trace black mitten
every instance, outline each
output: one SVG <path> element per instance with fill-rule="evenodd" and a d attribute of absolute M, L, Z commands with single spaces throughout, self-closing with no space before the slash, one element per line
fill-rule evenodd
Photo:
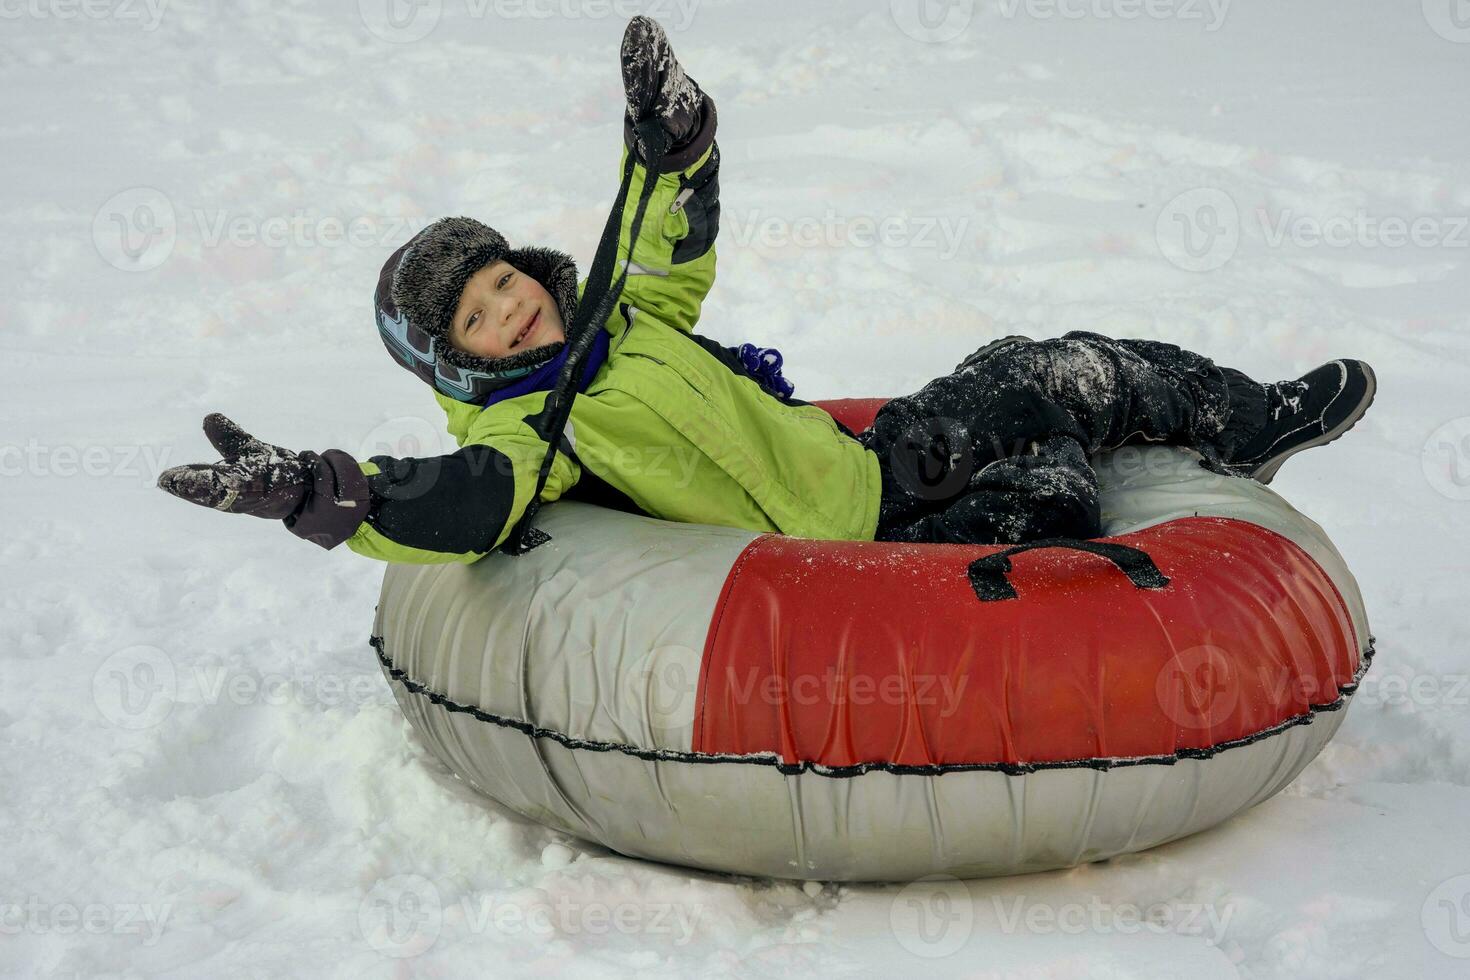
<path fill-rule="evenodd" d="M 208 439 L 223 458 L 214 464 L 186 464 L 166 469 L 157 480 L 159 488 L 197 505 L 232 513 L 283 520 L 293 534 L 329 549 L 349 538 L 368 513 L 370 498 L 367 480 L 353 457 L 339 450 L 299 453 L 259 441 L 222 414 L 214 413 L 205 418 L 203 428 Z"/>
<path fill-rule="evenodd" d="M 625 31 L 620 52 L 627 107 L 625 118 L 625 136 L 642 161 L 647 159 L 646 152 L 636 132 L 636 125 L 650 118 L 657 118 L 671 141 L 661 170 L 668 172 L 686 169 L 700 157 L 713 141 L 716 122 L 714 104 L 684 71 L 673 52 L 666 33 L 657 23 L 648 17 L 638 16 L 631 19 Z"/>

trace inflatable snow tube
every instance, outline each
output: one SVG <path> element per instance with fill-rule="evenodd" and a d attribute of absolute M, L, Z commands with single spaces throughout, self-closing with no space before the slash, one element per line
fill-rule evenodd
<path fill-rule="evenodd" d="M 1336 730 L 1373 651 L 1357 583 L 1320 528 L 1263 485 L 1207 472 L 1191 452 L 1166 446 L 1128 447 L 1097 457 L 1106 537 L 1077 547 L 920 545 L 812 540 L 661 521 L 564 500 L 543 510 L 539 523 L 552 539 L 517 559 L 495 554 L 471 565 L 389 566 L 371 640 L 403 713 L 433 754 L 464 780 L 520 815 L 627 855 L 730 873 L 824 880 L 910 880 L 939 872 L 967 878 L 1070 866 L 1155 846 L 1211 827 L 1279 792 L 1316 756 Z M 853 400 L 823 405 L 851 427 L 865 427 L 881 401 Z"/>

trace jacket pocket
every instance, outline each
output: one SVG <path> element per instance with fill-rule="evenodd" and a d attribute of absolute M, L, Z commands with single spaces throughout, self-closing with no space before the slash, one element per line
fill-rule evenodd
<path fill-rule="evenodd" d="M 682 348 L 688 341 L 684 335 L 672 329 L 640 316 L 636 308 L 628 307 L 628 325 L 614 350 L 614 355 L 640 357 L 656 363 L 678 375 L 683 382 L 703 397 L 711 390 L 711 379 L 706 369 Z"/>
<path fill-rule="evenodd" d="M 708 396 L 703 389 L 690 380 L 687 373 L 654 355 L 638 352 L 625 352 L 626 356 L 648 361 L 658 364 L 665 370 L 661 374 L 674 374 L 681 383 L 682 388 L 686 388 L 691 393 L 699 398 L 702 403 L 708 406 Z"/>

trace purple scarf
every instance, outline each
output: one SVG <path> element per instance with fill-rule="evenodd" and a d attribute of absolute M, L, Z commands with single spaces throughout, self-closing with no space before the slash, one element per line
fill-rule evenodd
<path fill-rule="evenodd" d="M 535 391 L 550 390 L 555 387 L 556 381 L 571 351 L 571 344 L 566 344 L 556 357 L 537 368 L 528 375 L 494 391 L 486 399 L 482 408 L 487 408 L 499 402 Z M 581 377 L 577 387 L 578 392 L 585 391 L 608 356 L 610 341 L 607 331 L 600 329 L 587 353 Z"/>
<path fill-rule="evenodd" d="M 778 350 L 745 343 L 730 349 L 737 354 L 749 374 L 769 393 L 783 401 L 791 400 L 795 387 L 782 375 L 783 359 Z M 569 344 L 554 358 L 524 377 L 494 391 L 486 399 L 482 408 L 487 408 L 499 402 L 535 391 L 552 389 L 570 352 Z M 601 329 L 588 352 L 578 390 L 585 391 L 608 356 L 610 345 L 609 334 Z"/>

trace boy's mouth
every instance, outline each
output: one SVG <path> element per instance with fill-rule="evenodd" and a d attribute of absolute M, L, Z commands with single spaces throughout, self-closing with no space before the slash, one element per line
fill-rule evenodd
<path fill-rule="evenodd" d="M 539 323 L 540 315 L 540 311 L 537 310 L 517 334 L 509 346 L 509 349 L 514 349 L 530 337 L 534 332 Z"/>

